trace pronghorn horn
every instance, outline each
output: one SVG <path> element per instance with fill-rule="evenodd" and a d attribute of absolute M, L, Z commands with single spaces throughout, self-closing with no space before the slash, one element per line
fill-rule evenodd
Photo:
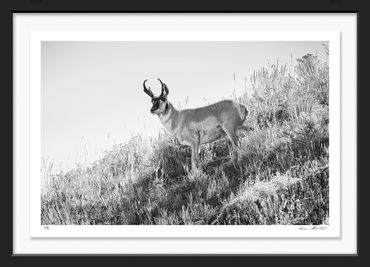
<path fill-rule="evenodd" d="M 154 95 L 149 86 L 149 90 L 146 86 L 145 83 L 147 80 L 147 79 L 143 82 L 144 92 L 150 96 L 152 99 L 154 96 Z"/>
<path fill-rule="evenodd" d="M 167 96 L 169 92 L 168 93 L 168 89 L 166 85 L 167 84 L 164 84 L 158 77 L 159 82 L 160 80 L 161 86 L 161 90 L 162 88 L 161 95 L 162 96 Z"/>

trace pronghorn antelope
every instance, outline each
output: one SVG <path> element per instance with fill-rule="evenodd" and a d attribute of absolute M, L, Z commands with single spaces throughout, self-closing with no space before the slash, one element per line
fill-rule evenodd
<path fill-rule="evenodd" d="M 167 99 L 169 92 L 167 85 L 158 78 L 161 84 L 161 95 L 155 96 L 149 87 L 148 89 L 145 84 L 146 80 L 143 82 L 144 92 L 151 97 L 152 107 L 150 110 L 151 113 L 157 115 L 166 128 L 176 137 L 181 144 L 190 146 L 192 154 L 191 159 L 193 168 L 198 167 L 198 157 L 200 150 L 200 145 L 212 142 L 221 139 L 227 135 L 232 145 L 234 153 L 236 150 L 237 143 L 236 134 L 236 130 L 248 130 L 243 124 L 248 114 L 247 107 L 232 100 L 223 100 L 213 104 L 198 108 L 192 109 L 177 110 Z"/>

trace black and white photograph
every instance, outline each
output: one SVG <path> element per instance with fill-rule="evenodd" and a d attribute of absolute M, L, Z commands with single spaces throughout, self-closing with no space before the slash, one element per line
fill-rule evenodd
<path fill-rule="evenodd" d="M 14 15 L 14 116 L 13 242 L 15 255 L 78 255 L 245 255 L 252 256 L 351 255 L 358 252 L 358 220 L 357 140 L 357 87 L 357 14 L 174 14 L 22 14 Z"/>
<path fill-rule="evenodd" d="M 320 41 L 41 41 L 41 204 L 40 221 L 43 226 L 66 225 L 290 225 L 327 227 L 330 223 L 329 194 L 329 155 L 330 140 L 329 135 L 329 104 L 331 100 L 329 77 L 330 43 L 324 39 Z"/>

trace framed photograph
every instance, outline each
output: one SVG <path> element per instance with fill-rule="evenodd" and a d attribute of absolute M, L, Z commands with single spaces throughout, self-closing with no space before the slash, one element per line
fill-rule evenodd
<path fill-rule="evenodd" d="M 339 179 L 329 179 L 330 175 L 339 178 L 340 156 L 339 57 L 339 32 L 272 32 L 266 33 L 242 31 L 152 31 L 73 32 L 31 32 L 30 105 L 30 136 L 42 136 L 31 143 L 31 189 L 30 195 L 31 221 L 31 237 L 304 237 L 339 237 L 340 222 Z M 171 88 L 171 78 L 179 81 L 177 91 Z M 262 67 L 245 75 L 245 69 L 252 69 L 255 65 Z M 162 77 L 155 79 L 146 79 L 149 75 Z M 286 53 L 285 57 L 273 53 Z M 298 58 L 293 61 L 293 51 Z M 104 85 L 107 79 L 111 85 Z"/>
<path fill-rule="evenodd" d="M 354 255 L 358 254 L 357 215 L 357 23 L 357 13 L 275 13 L 59 13 L 21 13 L 13 12 L 13 98 L 14 104 L 13 255 L 180 255 Z"/>

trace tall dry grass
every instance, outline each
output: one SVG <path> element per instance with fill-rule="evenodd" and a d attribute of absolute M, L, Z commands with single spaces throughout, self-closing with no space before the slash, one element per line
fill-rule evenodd
<path fill-rule="evenodd" d="M 139 135 L 132 138 L 130 142 L 113 147 L 103 158 L 86 168 L 78 167 L 65 173 L 53 175 L 46 166 L 43 173 L 48 183 L 44 184 L 41 197 L 41 214 L 42 224 L 205 224 L 322 224 L 328 222 L 329 214 L 329 149 L 328 115 L 329 103 L 329 70 L 327 64 L 321 62 L 313 55 L 309 54 L 297 60 L 295 70 L 289 70 L 287 66 L 278 64 L 270 65 L 254 72 L 250 78 L 248 89 L 251 95 L 243 94 L 237 100 L 246 105 L 250 111 L 247 123 L 251 130 L 239 136 L 238 159 L 236 163 L 230 159 L 230 151 L 226 139 L 202 147 L 200 165 L 200 170 L 190 171 L 190 149 L 179 145 L 172 136 L 164 132 L 156 138 L 145 140 Z"/>

